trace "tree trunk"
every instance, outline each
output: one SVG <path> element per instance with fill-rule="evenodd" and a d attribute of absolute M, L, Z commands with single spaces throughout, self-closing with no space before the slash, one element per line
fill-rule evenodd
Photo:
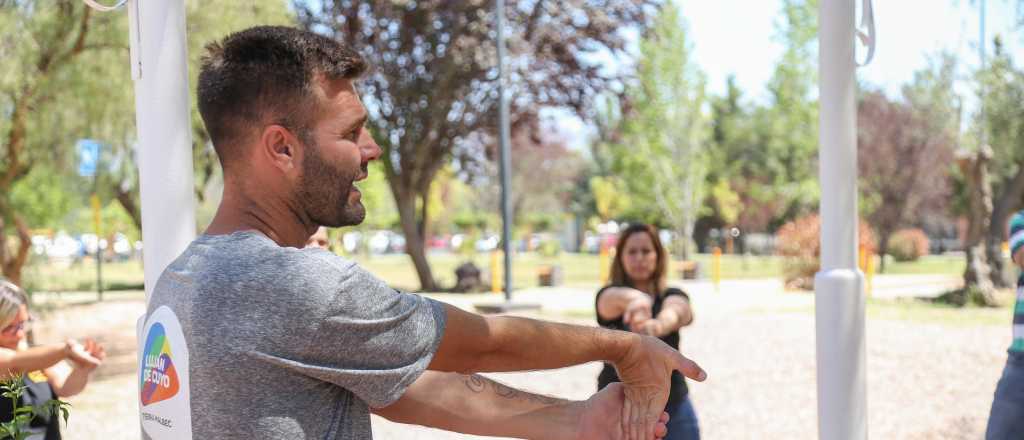
<path fill-rule="evenodd" d="M 967 215 L 968 225 L 965 243 L 967 265 L 964 275 L 964 289 L 952 298 L 952 302 L 965 306 L 970 299 L 969 294 L 973 291 L 977 292 L 979 301 L 986 305 L 993 306 L 997 304 L 995 300 L 995 287 L 991 278 L 991 271 L 984 247 L 984 241 L 988 233 L 993 210 L 991 186 L 988 173 L 988 164 L 992 156 L 991 150 L 986 146 L 963 163 L 969 194 L 969 207 Z"/>
<path fill-rule="evenodd" d="M 396 192 L 395 197 L 402 228 L 406 241 L 405 251 L 411 258 L 421 284 L 421 291 L 437 291 L 437 287 L 432 275 L 430 267 L 425 255 L 425 239 L 420 233 L 420 228 L 416 218 L 416 197 L 414 193 L 408 192 Z"/>
<path fill-rule="evenodd" d="M 879 240 L 879 250 L 878 254 L 880 257 L 879 261 L 880 261 L 878 272 L 880 274 L 885 273 L 886 269 L 886 256 L 889 250 L 890 241 L 892 233 L 887 231 L 880 231 Z"/>
<path fill-rule="evenodd" d="M 997 288 L 1008 288 L 1013 287 L 1012 281 L 1008 279 L 1006 272 L 1008 268 L 1004 261 L 1002 253 L 1002 244 L 1006 239 L 1006 232 L 1007 219 L 1013 211 L 1019 208 L 1024 197 L 1024 164 L 1022 164 L 1014 177 L 1003 183 L 1001 193 L 995 199 L 988 233 L 986 239 L 986 256 L 991 266 L 991 279 Z"/>
<path fill-rule="evenodd" d="M 141 233 L 142 229 L 141 216 L 141 211 L 136 198 L 136 194 L 132 191 L 125 191 L 121 189 L 120 185 L 114 185 L 113 189 L 115 194 L 116 199 L 132 220 L 134 224 Z"/>
<path fill-rule="evenodd" d="M 30 233 L 24 221 L 19 215 L 12 213 L 19 242 L 16 249 L 13 254 L 8 254 L 11 250 L 7 240 L 3 219 L 7 215 L 0 215 L 0 266 L 2 266 L 2 275 L 9 281 L 21 287 L 22 277 L 22 270 L 27 260 L 31 244 L 31 238 Z"/>

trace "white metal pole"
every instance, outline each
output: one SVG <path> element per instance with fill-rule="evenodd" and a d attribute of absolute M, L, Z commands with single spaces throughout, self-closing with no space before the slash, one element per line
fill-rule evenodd
<path fill-rule="evenodd" d="M 132 71 L 135 80 L 136 118 L 138 138 L 137 156 L 139 168 L 145 285 L 147 304 L 159 275 L 186 247 L 195 237 L 194 187 L 185 24 L 185 6 L 183 0 L 138 1 L 131 0 L 129 13 L 131 25 Z"/>
<path fill-rule="evenodd" d="M 819 439 L 863 440 L 867 438 L 866 387 L 866 357 L 864 315 L 864 277 L 856 265 L 858 248 L 857 178 L 854 28 L 855 0 L 821 0 L 819 14 L 820 133 L 821 235 L 821 270 L 815 278 L 818 421 Z"/>

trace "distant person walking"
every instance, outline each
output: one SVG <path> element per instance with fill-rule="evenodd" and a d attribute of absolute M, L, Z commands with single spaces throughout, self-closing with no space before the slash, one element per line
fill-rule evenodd
<path fill-rule="evenodd" d="M 688 295 L 679 289 L 666 286 L 669 256 L 661 243 L 655 228 L 644 224 L 635 224 L 628 227 L 620 234 L 611 268 L 611 282 L 596 293 L 597 322 L 601 327 L 618 330 L 627 330 L 656 337 L 674 349 L 680 349 L 679 329 L 690 324 L 694 318 Z M 669 399 L 665 409 L 669 414 L 667 440 L 694 440 L 700 438 L 698 423 L 683 376 L 675 371 L 672 375 Z M 598 378 L 598 390 L 620 380 L 615 368 L 606 363 Z"/>
<path fill-rule="evenodd" d="M 1024 438 L 1024 272 L 1018 277 L 1013 323 L 1013 339 L 1008 351 L 1008 358 L 1002 376 L 997 385 L 986 431 L 986 440 L 1007 440 Z M 1011 256 L 1014 263 L 1024 270 L 1024 210 L 1018 212 L 1011 218 L 1009 231 Z"/>
<path fill-rule="evenodd" d="M 76 395 L 85 388 L 93 371 L 102 364 L 105 357 L 103 347 L 91 340 L 80 343 L 74 340 L 58 343 L 28 347 L 26 341 L 26 334 L 32 321 L 27 309 L 27 298 L 23 290 L 9 282 L 0 280 L 0 374 L 5 379 L 23 377 L 26 389 L 20 399 L 19 406 L 39 407 L 49 400 Z M 61 440 L 61 435 L 59 424 L 60 416 L 41 411 L 26 428 L 30 440 Z M 0 398 L 0 424 L 13 420 L 14 407 L 10 398 Z"/>

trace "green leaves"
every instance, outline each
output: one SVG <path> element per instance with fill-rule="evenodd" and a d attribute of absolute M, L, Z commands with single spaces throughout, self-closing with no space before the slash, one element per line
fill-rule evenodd
<path fill-rule="evenodd" d="M 52 399 L 37 407 L 21 405 L 21 397 L 27 388 L 22 375 L 0 383 L 1 396 L 12 400 L 13 406 L 13 420 L 0 424 L 0 439 L 25 440 L 30 434 L 22 430 L 28 426 L 35 417 L 46 414 L 54 416 L 60 414 L 66 425 L 70 412 L 70 404 L 58 399 Z"/>
<path fill-rule="evenodd" d="M 672 228 L 684 236 L 689 236 L 700 210 L 705 191 L 704 184 L 708 163 L 707 145 L 710 135 L 709 120 L 702 112 L 706 102 L 704 73 L 691 61 L 692 44 L 688 40 L 686 26 L 675 3 L 666 3 L 659 12 L 652 33 L 641 42 L 637 83 L 627 90 L 627 98 L 632 105 L 632 112 L 623 115 L 621 122 L 623 135 L 621 141 L 608 143 L 608 149 L 613 157 L 611 170 L 623 184 L 619 187 L 626 195 L 630 208 L 627 217 Z M 604 197 L 595 190 L 598 211 L 603 217 L 611 213 L 606 210 L 613 206 L 612 192 L 602 187 L 603 182 L 591 180 L 592 189 L 610 194 Z"/>

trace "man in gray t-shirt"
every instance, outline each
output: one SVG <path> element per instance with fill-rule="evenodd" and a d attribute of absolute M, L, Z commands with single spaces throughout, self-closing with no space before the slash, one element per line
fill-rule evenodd
<path fill-rule="evenodd" d="M 154 291 L 148 309 L 168 306 L 175 311 L 188 343 L 193 414 L 217 417 L 193 417 L 192 428 L 204 438 L 250 437 L 291 439 L 302 438 L 368 438 L 370 430 L 367 404 L 378 408 L 394 401 L 426 368 L 442 337 L 446 312 L 439 303 L 414 295 L 400 294 L 353 263 L 321 249 L 299 249 L 280 246 L 257 232 L 246 231 L 225 235 L 202 235 L 163 273 Z"/>
<path fill-rule="evenodd" d="M 353 84 L 367 66 L 353 49 L 325 37 L 287 27 L 256 27 L 232 35 L 207 47 L 197 87 L 199 109 L 225 174 L 223 196 L 211 225 L 163 273 L 155 287 L 143 329 L 146 335 L 141 359 L 140 394 L 144 430 L 153 427 L 167 439 L 171 429 L 189 429 L 196 439 L 371 439 L 370 412 L 391 420 L 480 435 L 545 439 L 651 439 L 665 436 L 665 406 L 672 370 L 701 381 L 706 375 L 696 364 L 655 338 L 631 333 L 511 317 L 484 317 L 408 293 L 396 292 L 358 266 L 321 249 L 301 249 L 317 228 L 360 224 L 366 214 L 354 183 L 367 177 L 367 163 L 382 153 L 364 126 L 368 115 Z M 584 402 L 573 402 L 521 392 L 474 373 L 558 368 L 593 361 L 605 361 L 615 366 L 623 383 L 605 389 Z M 188 414 L 186 422 L 165 415 L 179 410 Z M 187 396 L 188 409 L 181 409 L 179 397 Z"/>

